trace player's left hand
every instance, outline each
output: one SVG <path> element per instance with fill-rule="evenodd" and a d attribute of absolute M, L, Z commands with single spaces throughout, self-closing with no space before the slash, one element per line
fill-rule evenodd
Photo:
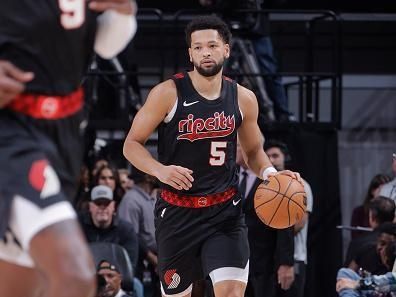
<path fill-rule="evenodd" d="M 294 281 L 294 267 L 292 266 L 284 265 L 280 265 L 277 272 L 278 278 L 278 282 L 283 290 L 288 290 L 291 286 Z"/>
<path fill-rule="evenodd" d="M 276 172 L 272 173 L 269 173 L 267 177 L 272 176 L 280 174 L 287 175 L 295 179 L 303 185 L 303 181 L 299 173 L 297 172 L 292 171 L 288 170 L 283 170 L 281 171 Z"/>
<path fill-rule="evenodd" d="M 135 1 L 133 0 L 88 0 L 89 2 L 89 8 L 92 10 L 99 12 L 103 12 L 107 10 L 111 9 L 123 14 L 131 15 L 135 15 L 137 12 L 137 5 Z"/>

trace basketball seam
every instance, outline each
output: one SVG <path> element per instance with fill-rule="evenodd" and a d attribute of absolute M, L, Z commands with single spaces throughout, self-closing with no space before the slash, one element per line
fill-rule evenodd
<path fill-rule="evenodd" d="M 305 212 L 306 212 L 306 209 L 305 209 L 298 203 L 294 200 L 293 201 L 292 197 L 297 194 L 306 193 L 305 191 L 303 192 L 297 192 L 293 193 L 290 197 L 286 197 L 290 200 L 288 201 L 291 201 L 297 205 L 299 207 Z"/>
<path fill-rule="evenodd" d="M 256 207 L 254 208 L 257 209 L 259 207 L 263 206 L 262 205 L 275 199 L 280 192 L 270 189 L 266 188 L 266 190 L 277 193 L 277 195 L 276 195 L 271 199 L 264 202 Z M 278 188 L 280 191 L 280 181 L 279 183 L 278 179 L 275 178 L 275 179 L 278 184 Z"/>
<path fill-rule="evenodd" d="M 297 192 L 293 193 L 293 195 L 289 197 L 281 193 L 270 189 L 266 189 L 267 191 L 271 191 L 277 193 L 277 195 L 272 198 L 271 199 L 264 202 L 259 205 L 258 205 L 254 208 L 256 209 L 267 203 L 271 202 L 273 200 L 279 195 L 283 195 L 282 199 L 285 198 L 292 201 L 297 205 L 303 210 L 305 211 L 306 210 L 297 203 L 297 202 L 290 198 L 292 197 L 296 194 L 306 193 L 304 192 L 306 191 L 302 192 Z"/>
<path fill-rule="evenodd" d="M 280 207 L 281 204 L 283 200 L 284 197 L 285 199 L 285 195 L 286 194 L 282 194 L 283 197 L 281 197 L 280 202 L 278 205 L 278 206 L 274 212 L 272 217 L 270 221 L 269 222 L 270 225 L 277 212 Z M 287 193 L 287 192 L 291 185 L 293 181 L 294 180 L 290 180 L 288 185 L 285 191 L 283 192 L 286 193 Z M 276 175 L 275 178 L 277 181 Z M 289 219 L 290 221 L 290 216 Z M 280 187 L 279 188 L 280 190 Z"/>

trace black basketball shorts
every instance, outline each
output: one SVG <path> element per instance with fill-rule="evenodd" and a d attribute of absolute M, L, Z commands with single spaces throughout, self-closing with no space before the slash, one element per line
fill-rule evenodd
<path fill-rule="evenodd" d="M 75 218 L 75 213 L 69 200 L 73 198 L 81 164 L 82 152 L 82 138 L 80 133 L 81 113 L 62 119 L 48 121 L 33 119 L 5 110 L 0 110 L 0 259 L 26 266 L 34 266 L 28 254 L 29 244 L 34 235 L 44 228 L 59 221 Z"/>
<path fill-rule="evenodd" d="M 238 194 L 226 202 L 203 208 L 187 208 L 172 205 L 162 199 L 158 198 L 155 210 L 156 237 L 158 246 L 159 273 L 163 295 L 183 295 L 190 292 L 194 281 L 210 276 L 213 283 L 223 280 L 237 280 L 247 283 L 249 251 L 246 227 L 239 194 Z"/>

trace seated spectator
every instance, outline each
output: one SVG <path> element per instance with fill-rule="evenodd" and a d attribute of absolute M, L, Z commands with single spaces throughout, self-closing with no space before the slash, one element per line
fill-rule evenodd
<path fill-rule="evenodd" d="M 94 179 L 95 178 L 98 172 L 99 168 L 104 167 L 102 166 L 107 166 L 109 165 L 109 161 L 103 158 L 100 158 L 96 160 L 95 161 L 92 168 L 91 175 Z"/>
<path fill-rule="evenodd" d="M 118 172 L 115 168 L 109 165 L 104 165 L 98 169 L 97 172 L 96 176 L 94 178 L 94 186 L 99 185 L 104 185 L 109 187 L 113 191 L 114 199 L 117 208 L 125 192 L 121 185 Z"/>
<path fill-rule="evenodd" d="M 133 188 L 134 182 L 130 177 L 129 171 L 127 169 L 121 168 L 123 169 L 118 169 L 118 172 L 121 186 L 125 192 Z"/>
<path fill-rule="evenodd" d="M 98 275 L 103 277 L 105 281 L 104 285 L 98 284 L 98 292 L 97 297 L 132 297 L 121 289 L 122 276 L 118 267 L 117 268 L 117 263 L 111 263 L 107 260 L 104 260 L 99 263 L 97 270 Z"/>
<path fill-rule="evenodd" d="M 394 179 L 391 181 L 387 183 L 381 188 L 380 195 L 386 197 L 388 197 L 396 201 L 396 153 L 393 153 L 392 160 L 392 172 L 393 170 Z"/>
<path fill-rule="evenodd" d="M 369 203 L 369 224 L 374 230 L 366 235 L 352 240 L 348 248 L 345 266 L 357 271 L 360 267 L 374 274 L 383 274 L 387 269 L 382 265 L 376 248 L 378 240 L 382 233 L 391 234 L 396 233 L 396 228 L 389 225 L 393 220 L 395 216 L 395 205 L 394 201 L 388 198 L 380 196 Z"/>
<path fill-rule="evenodd" d="M 383 265 L 387 267 L 388 272 L 382 275 L 360 275 L 351 269 L 345 268 L 340 269 L 337 275 L 336 291 L 338 292 L 340 297 L 377 297 L 396 296 L 391 293 L 396 293 L 396 274 L 390 271 L 394 265 L 396 258 L 396 241 L 392 241 L 386 245 L 381 253 L 381 258 Z"/>
<path fill-rule="evenodd" d="M 396 240 L 396 224 L 388 222 L 381 225 L 376 229 L 378 236 L 375 244 L 369 244 L 360 248 L 353 262 L 356 266 L 350 265 L 353 270 L 358 271 L 357 269 L 367 271 L 373 274 L 385 274 L 388 270 L 381 259 L 384 248 L 388 243 Z"/>
<path fill-rule="evenodd" d="M 129 191 L 127 191 L 120 204 L 118 211 L 120 218 L 124 219 L 132 224 L 139 239 L 140 248 L 138 265 L 136 275 L 143 281 L 145 288 L 146 296 L 161 296 L 159 288 L 159 281 L 157 273 L 157 267 L 158 263 L 157 256 L 157 246 L 155 237 L 154 214 L 154 209 L 156 198 L 150 195 L 152 188 L 152 184 L 151 179 L 148 178 L 148 175 L 134 168 L 132 177 L 136 185 Z"/>
<path fill-rule="evenodd" d="M 88 167 L 86 165 L 82 165 L 80 171 L 79 183 L 75 201 L 75 207 L 78 212 L 80 211 L 87 210 L 90 197 L 90 175 Z"/>
<path fill-rule="evenodd" d="M 378 197 L 381 189 L 382 185 L 390 181 L 390 179 L 387 175 L 381 174 L 376 174 L 372 179 L 369 185 L 363 204 L 355 208 L 352 213 L 351 226 L 370 227 L 369 222 L 368 207 L 370 202 L 374 198 Z M 352 234 L 352 240 L 360 235 L 364 235 L 367 233 L 363 231 L 352 231 L 351 236 Z"/>
<path fill-rule="evenodd" d="M 115 214 L 115 203 L 113 199 L 113 192 L 108 186 L 100 185 L 93 188 L 91 192 L 91 200 L 89 203 L 89 212 L 80 215 L 80 223 L 88 242 L 109 242 L 118 244 L 126 249 L 134 269 L 136 268 L 138 253 L 138 240 L 133 226 L 128 222 L 118 218 Z"/>

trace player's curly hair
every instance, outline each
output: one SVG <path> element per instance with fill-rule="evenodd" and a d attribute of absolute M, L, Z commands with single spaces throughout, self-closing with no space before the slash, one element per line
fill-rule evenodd
<path fill-rule="evenodd" d="M 191 34 L 196 31 L 203 30 L 211 29 L 216 30 L 219 34 L 224 43 L 229 44 L 231 40 L 232 35 L 226 23 L 218 17 L 213 15 L 208 15 L 204 16 L 200 16 L 192 20 L 187 26 L 185 30 L 186 41 L 189 48 L 191 45 Z"/>

